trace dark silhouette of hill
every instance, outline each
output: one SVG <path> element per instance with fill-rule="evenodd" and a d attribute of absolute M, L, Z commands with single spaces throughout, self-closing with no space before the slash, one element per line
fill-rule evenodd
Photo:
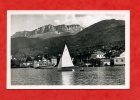
<path fill-rule="evenodd" d="M 70 51 L 73 55 L 77 52 L 84 52 L 85 49 L 88 48 L 94 47 L 98 45 L 105 45 L 109 44 L 120 45 L 120 40 L 124 45 L 125 37 L 125 22 L 121 20 L 117 20 L 111 19 L 113 20 L 104 20 L 94 24 L 84 29 L 75 35 L 71 35 L 65 36 L 55 37 L 46 39 L 34 38 L 26 38 L 24 37 L 12 38 L 12 44 L 11 42 L 12 48 L 12 55 L 16 55 L 17 57 L 26 56 L 34 56 L 39 54 L 43 54 L 56 55 L 61 54 L 63 50 L 64 46 L 64 44 L 67 44 Z"/>

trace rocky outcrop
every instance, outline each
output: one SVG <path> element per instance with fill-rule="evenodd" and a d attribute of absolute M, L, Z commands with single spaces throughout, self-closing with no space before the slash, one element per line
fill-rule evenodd
<path fill-rule="evenodd" d="M 22 37 L 35 38 L 33 37 L 46 38 L 44 39 L 48 38 L 60 36 L 73 35 L 74 35 L 79 32 L 83 30 L 84 28 L 81 26 L 77 24 L 69 25 L 64 25 L 66 24 L 55 26 L 50 24 L 39 28 L 32 31 L 25 31 L 17 32 L 11 37 L 14 38 L 18 37 Z"/>

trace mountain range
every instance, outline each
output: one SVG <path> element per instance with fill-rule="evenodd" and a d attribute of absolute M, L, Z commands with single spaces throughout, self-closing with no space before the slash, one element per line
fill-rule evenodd
<path fill-rule="evenodd" d="M 55 26 L 50 24 L 48 25 L 46 25 L 36 29 L 32 31 L 23 31 L 17 32 L 11 37 L 14 38 L 20 37 L 35 38 L 41 38 L 45 39 L 54 37 L 65 36 L 70 35 L 74 35 L 79 32 L 83 30 L 84 28 L 81 26 L 77 24 L 69 25 L 64 25 L 66 24 L 60 25 Z"/>
<path fill-rule="evenodd" d="M 11 43 L 12 56 L 13 55 L 17 57 L 34 56 L 35 56 L 39 54 L 43 54 L 56 55 L 61 54 L 63 50 L 65 44 L 67 44 L 71 54 L 73 55 L 77 53 L 78 52 L 84 52 L 85 49 L 85 52 L 87 48 L 91 48 L 96 46 L 99 45 L 106 45 L 111 43 L 115 45 L 119 45 L 120 47 L 120 42 L 121 40 L 121 44 L 125 44 L 125 21 L 121 20 L 118 20 L 113 19 L 109 20 L 103 20 L 88 27 L 84 28 L 80 28 L 81 26 L 78 25 L 78 31 L 80 31 L 76 33 L 75 30 L 73 33 L 73 30 L 69 33 L 73 35 L 65 35 L 48 37 L 50 38 L 44 37 L 46 38 L 34 37 L 32 39 L 30 35 L 29 37 L 21 36 L 12 36 Z M 42 32 L 41 29 L 37 33 Z M 59 29 L 61 29 L 61 33 L 62 32 L 62 28 Z M 14 34 L 16 35 L 16 34 L 18 35 L 18 33 Z M 52 30 L 54 30 L 53 27 Z M 65 32 L 69 32 L 67 31 L 66 31 Z M 66 26 L 65 24 L 64 26 Z M 64 32 L 65 29 L 63 31 Z M 46 32 L 45 30 L 44 32 Z M 33 33 L 35 33 L 34 31 Z M 39 33 L 41 34 L 43 33 Z M 58 29 L 57 30 L 58 32 Z"/>

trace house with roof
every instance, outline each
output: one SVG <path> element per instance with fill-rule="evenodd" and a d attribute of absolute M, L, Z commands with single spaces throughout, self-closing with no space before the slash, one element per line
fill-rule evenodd
<path fill-rule="evenodd" d="M 95 59 L 99 58 L 100 59 L 105 58 L 105 55 L 104 57 L 105 53 L 101 51 L 95 51 L 97 52 L 93 52 L 93 55 L 92 53 L 90 59 Z"/>
<path fill-rule="evenodd" d="M 110 66 L 111 64 L 111 60 L 106 58 L 102 59 L 101 58 L 102 65 L 105 66 Z"/>
<path fill-rule="evenodd" d="M 91 60 L 92 65 L 97 66 L 101 66 L 102 64 L 101 60 L 106 58 L 105 57 L 105 55 L 104 57 L 105 53 L 101 51 L 95 51 L 95 53 L 94 51 L 92 55 L 91 53 L 90 62 Z M 108 63 L 107 60 L 106 63 Z M 105 60 L 104 61 L 105 63 Z"/>
<path fill-rule="evenodd" d="M 125 65 L 125 52 L 121 53 L 119 57 L 115 57 L 114 60 L 114 65 Z"/>
<path fill-rule="evenodd" d="M 55 66 L 56 64 L 57 66 L 57 57 L 53 56 L 51 58 L 51 64 Z"/>

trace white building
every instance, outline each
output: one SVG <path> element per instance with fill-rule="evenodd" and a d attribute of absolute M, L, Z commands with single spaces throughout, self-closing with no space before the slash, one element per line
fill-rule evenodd
<path fill-rule="evenodd" d="M 104 58 L 106 57 L 104 55 L 106 54 L 100 51 L 97 51 L 95 52 L 91 55 L 91 56 L 92 59 L 101 58 L 99 59 Z"/>
<path fill-rule="evenodd" d="M 57 65 L 57 58 L 56 57 L 52 57 L 51 60 L 52 65 L 55 65 L 53 66 Z"/>
<path fill-rule="evenodd" d="M 125 65 L 125 52 L 122 53 L 122 55 L 121 53 L 119 57 L 115 57 L 114 60 L 114 65 Z"/>

